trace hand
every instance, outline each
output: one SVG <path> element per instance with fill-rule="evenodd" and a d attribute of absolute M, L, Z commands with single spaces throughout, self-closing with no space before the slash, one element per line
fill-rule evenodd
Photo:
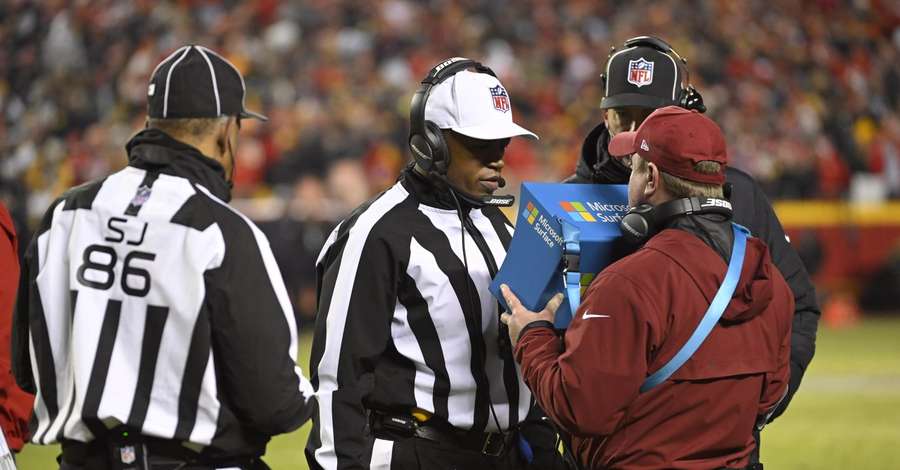
<path fill-rule="evenodd" d="M 502 322 L 508 326 L 511 344 L 515 347 L 519 334 L 526 325 L 536 321 L 545 321 L 554 322 L 555 314 L 564 299 L 563 294 L 557 294 L 550 300 L 542 311 L 538 312 L 533 312 L 526 309 L 512 292 L 506 284 L 502 284 L 500 288 L 509 309 L 511 313 L 503 313 L 500 318 Z"/>

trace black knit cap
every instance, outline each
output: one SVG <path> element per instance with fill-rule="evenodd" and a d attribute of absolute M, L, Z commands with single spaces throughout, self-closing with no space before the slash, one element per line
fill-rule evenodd
<path fill-rule="evenodd" d="M 653 47 L 639 45 L 632 47 L 628 47 L 613 54 L 607 62 L 606 79 L 606 88 L 601 104 L 601 109 L 630 106 L 654 109 L 677 104 L 681 93 L 681 71 L 673 57 Z"/>
<path fill-rule="evenodd" d="M 213 118 L 225 116 L 238 116 L 242 118 L 254 118 L 266 121 L 268 117 L 244 109 L 245 84 L 242 76 L 233 65 L 217 53 L 205 47 L 197 45 L 188 45 L 178 49 L 161 62 L 153 72 L 148 89 L 148 115 L 152 118 L 172 119 L 177 118 Z"/>

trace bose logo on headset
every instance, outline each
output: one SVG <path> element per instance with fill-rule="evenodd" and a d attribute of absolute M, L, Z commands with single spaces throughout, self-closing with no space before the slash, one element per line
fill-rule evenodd
<path fill-rule="evenodd" d="M 430 157 L 422 152 L 414 145 L 410 145 L 410 148 L 421 158 L 425 159 L 429 159 Z"/>
<path fill-rule="evenodd" d="M 468 59 L 461 57 L 453 57 L 441 63 L 434 67 L 433 72 L 434 75 L 438 74 L 442 70 L 453 63 Z"/>
<path fill-rule="evenodd" d="M 510 205 L 511 201 L 509 196 L 497 196 L 493 197 L 486 198 L 482 200 L 483 203 L 489 205 L 497 205 L 506 206 Z"/>

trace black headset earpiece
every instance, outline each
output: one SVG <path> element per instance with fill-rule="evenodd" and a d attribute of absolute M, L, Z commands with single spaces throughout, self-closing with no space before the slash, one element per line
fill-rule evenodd
<path fill-rule="evenodd" d="M 450 155 L 447 144 L 439 127 L 432 122 L 425 120 L 425 110 L 428 98 L 433 88 L 460 71 L 472 68 L 479 73 L 485 73 L 496 77 L 495 73 L 489 68 L 476 61 L 460 57 L 455 57 L 444 61 L 434 67 L 422 81 L 420 86 L 413 96 L 410 107 L 410 131 L 408 143 L 413 157 L 417 166 L 426 173 L 436 173 L 441 176 L 445 176 L 450 164 Z"/>
<path fill-rule="evenodd" d="M 655 225 L 653 222 L 654 212 L 654 206 L 646 203 L 643 203 L 629 209 L 620 222 L 620 228 L 623 236 L 630 244 L 640 244 L 647 240 L 651 235 L 651 231 Z"/>
<path fill-rule="evenodd" d="M 604 72 L 600 73 L 601 89 L 606 90 L 607 75 L 604 71 L 608 69 L 607 68 L 609 61 L 614 54 L 616 50 L 616 46 L 610 46 L 610 48 L 607 59 L 606 63 L 603 68 Z"/>
<path fill-rule="evenodd" d="M 645 242 L 663 227 L 669 221 L 675 217 L 682 215 L 699 214 L 718 214 L 730 220 L 733 215 L 731 203 L 727 200 L 718 198 L 692 197 L 677 199 L 664 203 L 657 207 L 644 203 L 629 209 L 620 222 L 620 227 L 623 237 L 632 244 L 641 244 Z"/>
<path fill-rule="evenodd" d="M 685 89 L 679 102 L 679 106 L 688 110 L 695 110 L 701 113 L 705 113 L 707 109 L 704 102 L 701 94 L 690 84 L 687 89 Z"/>

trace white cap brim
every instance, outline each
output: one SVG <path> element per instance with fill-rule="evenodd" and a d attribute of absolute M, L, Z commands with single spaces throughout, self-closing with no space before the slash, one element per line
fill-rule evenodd
<path fill-rule="evenodd" d="M 521 136 L 529 137 L 538 140 L 539 138 L 536 134 L 512 122 L 507 122 L 497 121 L 488 125 L 481 125 L 465 127 L 451 127 L 450 129 L 456 132 L 472 138 L 483 140 L 495 140 Z"/>

